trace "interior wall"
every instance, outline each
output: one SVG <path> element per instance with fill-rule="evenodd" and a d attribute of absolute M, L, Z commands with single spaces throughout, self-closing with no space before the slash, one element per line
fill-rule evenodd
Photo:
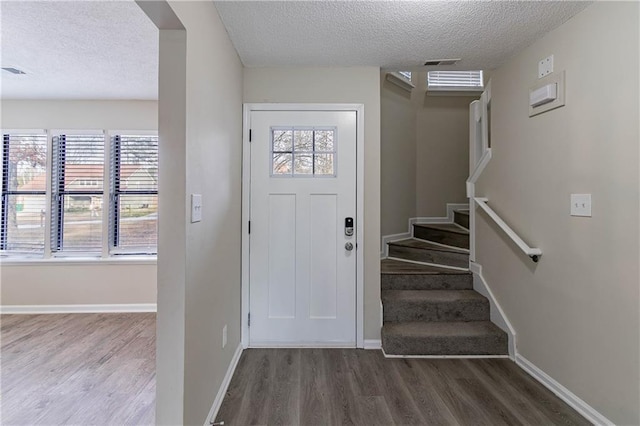
<path fill-rule="evenodd" d="M 469 203 L 466 194 L 466 181 L 469 176 L 469 106 L 472 101 L 477 100 L 479 96 L 435 96 L 426 94 L 426 72 L 418 73 L 416 92 L 418 96 L 416 143 L 416 213 L 418 217 L 446 217 L 446 204 L 451 203 Z"/>
<path fill-rule="evenodd" d="M 492 290 L 517 332 L 519 353 L 614 423 L 623 425 L 640 424 L 640 384 L 639 204 L 640 198 L 639 175 L 639 4 L 634 2 L 597 2 L 526 49 L 494 72 L 492 79 L 492 159 L 476 187 L 476 194 L 488 197 L 490 205 L 532 246 L 542 248 L 543 254 L 538 264 L 531 263 L 482 213 L 477 213 L 477 259 Z M 566 106 L 528 118 L 528 89 L 537 82 L 537 61 L 554 54 L 554 72 L 566 71 Z M 592 217 L 570 217 L 570 197 L 571 193 L 592 193 Z"/>
<path fill-rule="evenodd" d="M 352 67 L 350 68 L 264 68 L 244 70 L 244 102 L 250 103 L 269 102 L 294 103 L 364 103 L 365 150 L 364 157 L 364 210 L 364 293 L 365 339 L 380 339 L 380 268 L 379 255 L 380 233 L 380 94 L 379 67 Z"/>
<path fill-rule="evenodd" d="M 380 160 L 381 202 L 380 212 L 381 218 L 381 232 L 383 236 L 407 232 L 408 219 L 416 216 L 416 128 L 416 110 L 411 98 L 413 94 L 385 80 L 387 72 L 380 72 L 381 84 L 380 96 L 381 114 Z"/>
<path fill-rule="evenodd" d="M 5 260 L 0 266 L 0 301 L 2 305 L 64 305 L 105 304 L 141 304 L 156 303 L 156 262 L 102 262 L 80 263 L 72 261 L 38 261 L 19 263 Z M 156 130 L 158 125 L 157 101 L 63 101 L 41 100 L 1 100 L 1 125 L 3 129 L 79 129 Z"/>
<path fill-rule="evenodd" d="M 466 180 L 469 174 L 469 104 L 480 96 L 461 96 L 449 93 L 438 96 L 427 94 L 426 71 L 413 72 L 412 81 L 415 87 L 410 93 L 385 80 L 387 73 L 383 71 L 381 75 L 381 232 L 383 236 L 408 232 L 408 219 L 415 217 L 446 217 L 446 204 L 451 203 L 468 203 L 466 196 Z"/>
<path fill-rule="evenodd" d="M 240 342 L 241 296 L 241 231 L 242 65 L 212 2 L 185 2 L 176 0 L 166 3 L 142 1 L 138 3 L 160 28 L 160 151 L 161 165 L 175 164 L 160 170 L 160 189 L 171 188 L 160 202 L 160 223 L 158 319 L 157 396 L 156 420 L 158 424 L 202 424 L 208 422 L 207 415 Z M 190 222 L 190 200 L 193 193 L 202 195 L 202 221 L 195 223 Z M 222 348 L 222 330 L 227 325 L 228 341 L 226 347 Z M 179 30 L 176 20 L 180 21 L 185 30 Z"/>

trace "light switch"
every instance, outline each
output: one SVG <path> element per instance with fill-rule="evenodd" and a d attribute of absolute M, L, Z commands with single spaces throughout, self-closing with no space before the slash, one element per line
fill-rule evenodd
<path fill-rule="evenodd" d="M 201 194 L 191 194 L 191 222 L 193 223 L 198 222 L 202 220 L 202 198 Z"/>
<path fill-rule="evenodd" d="M 591 200 L 591 194 L 571 194 L 571 216 L 592 217 Z"/>

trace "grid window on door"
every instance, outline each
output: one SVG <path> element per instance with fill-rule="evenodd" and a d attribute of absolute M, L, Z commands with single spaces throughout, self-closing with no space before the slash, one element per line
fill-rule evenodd
<path fill-rule="evenodd" d="M 336 128 L 304 128 L 294 127 L 292 128 L 271 128 L 271 175 L 279 177 L 336 177 Z"/>

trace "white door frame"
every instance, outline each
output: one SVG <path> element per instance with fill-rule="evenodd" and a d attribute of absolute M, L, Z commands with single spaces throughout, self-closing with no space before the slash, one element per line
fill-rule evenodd
<path fill-rule="evenodd" d="M 251 111 L 352 111 L 356 112 L 356 234 L 356 348 L 364 348 L 364 246 L 363 242 L 364 226 L 364 104 L 333 104 L 279 103 L 244 103 L 243 108 L 243 161 L 242 184 L 242 277 L 241 340 L 243 348 L 249 348 L 249 326 L 248 322 L 249 306 L 249 240 L 248 227 L 250 208 L 250 190 L 251 176 L 249 139 Z"/>

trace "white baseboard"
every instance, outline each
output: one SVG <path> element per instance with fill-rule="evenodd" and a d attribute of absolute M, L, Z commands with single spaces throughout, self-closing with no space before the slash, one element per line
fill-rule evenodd
<path fill-rule="evenodd" d="M 382 236 L 382 243 L 380 257 L 382 260 L 388 256 L 388 243 L 390 242 L 399 241 L 411 238 L 412 234 L 409 232 L 405 233 L 395 234 L 384 236 Z"/>
<path fill-rule="evenodd" d="M 490 305 L 490 317 L 491 321 L 508 334 L 508 345 L 509 357 L 514 361 L 517 352 L 516 337 L 516 332 L 494 295 L 484 277 L 482 274 L 482 266 L 479 264 L 471 261 L 469 269 L 473 274 L 473 286 L 474 290 L 486 297 L 489 301 Z"/>
<path fill-rule="evenodd" d="M 364 342 L 364 349 L 367 350 L 377 350 L 381 349 L 381 340 L 379 339 L 365 339 Z"/>
<path fill-rule="evenodd" d="M 570 406 L 592 423 L 596 425 L 615 425 L 609 420 L 584 401 L 578 397 L 543 371 L 518 353 L 515 360 L 516 364 L 537 380 Z"/>
<path fill-rule="evenodd" d="M 221 406 L 225 395 L 227 391 L 232 378 L 241 356 L 243 350 L 241 342 L 239 344 L 230 363 L 226 373 L 206 419 L 203 426 L 211 426 L 215 420 L 215 419 Z"/>
<path fill-rule="evenodd" d="M 76 313 L 123 313 L 146 312 L 157 312 L 157 304 L 152 303 L 146 304 L 81 304 L 73 305 L 4 305 L 0 306 L 0 313 L 5 314 L 53 314 Z"/>

